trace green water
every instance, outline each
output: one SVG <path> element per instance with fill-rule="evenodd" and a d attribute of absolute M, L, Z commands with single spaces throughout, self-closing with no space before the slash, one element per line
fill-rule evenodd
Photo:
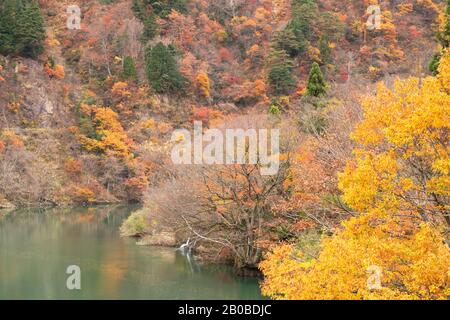
<path fill-rule="evenodd" d="M 222 266 L 202 266 L 190 261 L 174 249 L 137 246 L 135 240 L 120 238 L 118 229 L 122 222 L 132 211 L 132 207 L 104 207 L 100 208 L 83 208 L 40 210 L 0 211 L 0 299 L 261 299 L 258 281 L 253 278 L 243 278 L 233 275 L 230 269 Z M 68 290 L 65 283 L 70 275 L 66 273 L 68 265 L 78 265 L 81 270 L 81 290 Z"/>

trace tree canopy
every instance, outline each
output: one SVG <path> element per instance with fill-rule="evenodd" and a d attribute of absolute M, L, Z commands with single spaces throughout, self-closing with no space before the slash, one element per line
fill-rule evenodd
<path fill-rule="evenodd" d="M 43 50 L 43 42 L 46 37 L 44 26 L 44 21 L 40 11 L 40 7 L 36 1 L 10 0 L 5 0 L 0 5 L 0 53 L 5 54 L 21 55 L 27 57 L 36 58 Z"/>

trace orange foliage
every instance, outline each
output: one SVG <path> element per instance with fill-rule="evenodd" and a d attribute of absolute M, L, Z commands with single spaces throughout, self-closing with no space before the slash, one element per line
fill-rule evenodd
<path fill-rule="evenodd" d="M 87 187 L 74 187 L 72 191 L 72 195 L 71 195 L 73 199 L 76 203 L 87 204 L 95 202 L 95 193 Z"/>
<path fill-rule="evenodd" d="M 65 70 L 63 66 L 58 64 L 55 65 L 53 69 L 51 68 L 50 64 L 46 63 L 44 67 L 44 70 L 47 75 L 51 78 L 64 79 L 65 77 Z"/>
<path fill-rule="evenodd" d="M 141 175 L 127 179 L 124 183 L 129 201 L 137 201 L 141 199 L 142 199 L 143 193 L 147 190 L 148 184 L 148 178 L 144 175 Z"/>
<path fill-rule="evenodd" d="M 4 142 L 6 142 L 6 145 L 10 145 L 17 148 L 22 148 L 24 147 L 24 143 L 21 137 L 19 136 L 14 132 L 8 129 L 4 129 L 1 135 L 3 139 Z"/>
<path fill-rule="evenodd" d="M 5 81 L 5 79 L 0 75 L 0 81 Z M 3 71 L 3 66 L 0 65 L 0 73 Z"/>
<path fill-rule="evenodd" d="M 206 107 L 193 107 L 192 114 L 192 120 L 198 121 L 202 121 L 203 125 L 209 126 L 210 122 L 213 120 L 219 119 L 223 116 L 221 112 L 219 111 L 210 109 Z"/>
<path fill-rule="evenodd" d="M 185 55 L 181 61 L 180 66 L 180 71 L 186 78 L 192 82 L 194 82 L 195 76 L 194 70 L 194 66 L 198 61 L 192 53 L 189 52 L 185 54 Z"/>
<path fill-rule="evenodd" d="M 82 165 L 80 161 L 75 159 L 69 159 L 65 161 L 64 168 L 66 172 L 72 179 L 77 178 L 81 175 L 82 171 Z"/>
<path fill-rule="evenodd" d="M 112 88 L 112 92 L 113 96 L 120 98 L 127 98 L 131 97 L 132 94 L 131 93 L 128 89 L 128 83 L 126 82 L 115 82 Z"/>

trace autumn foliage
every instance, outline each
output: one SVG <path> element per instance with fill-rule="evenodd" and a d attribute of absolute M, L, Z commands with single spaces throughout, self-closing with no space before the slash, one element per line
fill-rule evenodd
<path fill-rule="evenodd" d="M 310 259 L 305 252 L 290 245 L 284 245 L 276 248 L 260 266 L 266 278 L 262 288 L 263 293 L 275 299 L 312 299 L 316 300 L 331 299 L 447 299 L 449 292 L 448 262 L 450 258 L 450 251 L 439 232 L 424 223 L 402 234 L 392 234 L 392 227 L 398 230 L 398 225 L 390 220 L 384 221 L 374 216 L 364 215 L 345 222 L 342 230 L 332 237 L 322 241 L 322 250 L 317 258 Z M 380 289 L 371 290 L 367 283 L 371 276 L 370 269 L 373 265 L 381 270 Z"/>
<path fill-rule="evenodd" d="M 448 245 L 449 215 L 449 151 L 448 138 L 450 118 L 449 69 L 450 54 L 445 52 L 437 77 L 428 77 L 421 82 L 414 78 L 396 81 L 392 90 L 380 84 L 375 95 L 363 100 L 364 119 L 353 132 L 352 138 L 358 146 L 353 150 L 354 156 L 339 177 L 339 185 L 346 203 L 361 214 L 343 223 L 341 228 L 332 236 L 323 238 L 319 255 L 311 257 L 303 250 L 292 245 L 282 245 L 274 249 L 260 267 L 266 277 L 263 287 L 263 293 L 277 299 L 446 299 L 450 293 L 450 281 L 448 271 L 450 252 Z M 378 275 L 379 286 L 375 288 L 368 285 L 372 266 L 381 270 Z"/>
<path fill-rule="evenodd" d="M 63 66 L 59 64 L 57 64 L 52 68 L 50 64 L 46 63 L 48 64 L 45 64 L 44 69 L 45 73 L 51 78 L 64 79 L 65 77 L 65 70 Z"/>
<path fill-rule="evenodd" d="M 91 116 L 94 128 L 94 132 L 91 133 L 92 137 L 81 134 L 77 135 L 86 150 L 98 152 L 128 158 L 131 154 L 132 141 L 128 137 L 121 124 L 118 119 L 118 114 L 109 108 L 93 106 L 81 105 L 84 112 Z"/>
<path fill-rule="evenodd" d="M 332 0 L 90 0 L 76 1 L 81 11 L 81 29 L 69 30 L 66 26 L 66 2 L 54 0 L 2 0 L 0 8 L 0 205 L 34 206 L 139 202 L 144 208 L 128 222 L 138 226 L 133 236 L 160 231 L 174 232 L 178 246 L 191 238 L 191 251 L 206 261 L 234 263 L 236 268 L 259 268 L 264 272 L 263 294 L 276 299 L 440 299 L 448 297 L 448 275 L 450 220 L 449 194 L 450 52 L 450 1 L 431 0 L 374 1 Z M 177 129 L 191 130 L 193 121 L 201 121 L 205 130 L 280 128 L 280 169 L 275 176 L 260 175 L 261 164 L 179 166 L 171 161 L 174 143 L 182 143 L 184 135 L 172 142 L 171 135 Z M 381 5 L 381 26 L 372 29 L 366 25 L 369 5 Z M 375 270 L 381 270 L 379 288 L 371 289 Z M 423 67 L 434 53 L 430 66 L 432 78 Z"/>

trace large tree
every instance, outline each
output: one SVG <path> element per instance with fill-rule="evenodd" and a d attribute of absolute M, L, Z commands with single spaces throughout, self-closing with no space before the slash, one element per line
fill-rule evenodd
<path fill-rule="evenodd" d="M 131 56 L 127 56 L 124 58 L 123 67 L 123 77 L 126 79 L 130 79 L 137 80 L 138 76 L 137 77 L 137 72 L 134 60 L 133 59 Z"/>
<path fill-rule="evenodd" d="M 15 36 L 15 23 L 18 10 L 19 1 L 13 0 L 4 0 L 0 5 L 0 53 L 5 54 L 9 54 L 15 51 L 15 42 L 14 44 Z"/>
<path fill-rule="evenodd" d="M 269 60 L 270 68 L 268 76 L 268 81 L 272 90 L 275 95 L 287 95 L 291 92 L 295 85 L 295 81 L 292 75 L 292 70 L 293 64 L 291 59 L 289 55 L 286 51 L 282 49 L 277 49 L 275 46 L 272 50 L 269 56 Z"/>
<path fill-rule="evenodd" d="M 450 52 L 445 51 L 436 77 L 429 77 L 421 81 L 415 78 L 396 81 L 392 90 L 380 85 L 375 96 L 368 97 L 363 101 L 364 119 L 353 132 L 352 137 L 358 146 L 354 151 L 354 158 L 349 161 L 344 171 L 339 177 L 339 187 L 343 193 L 343 199 L 352 211 L 354 217 L 346 221 L 333 236 L 323 239 L 320 252 L 311 259 L 306 249 L 293 245 L 278 246 L 260 266 L 266 277 L 262 293 L 280 299 L 448 299 L 449 293 L 448 262 L 450 258 L 449 240 L 450 220 L 449 162 Z"/>
<path fill-rule="evenodd" d="M 147 77 L 150 85 L 157 93 L 179 93 L 183 91 L 185 86 L 186 80 L 179 72 L 177 62 L 171 49 L 160 42 L 153 47 L 148 47 L 146 50 L 146 57 L 145 55 Z"/>

